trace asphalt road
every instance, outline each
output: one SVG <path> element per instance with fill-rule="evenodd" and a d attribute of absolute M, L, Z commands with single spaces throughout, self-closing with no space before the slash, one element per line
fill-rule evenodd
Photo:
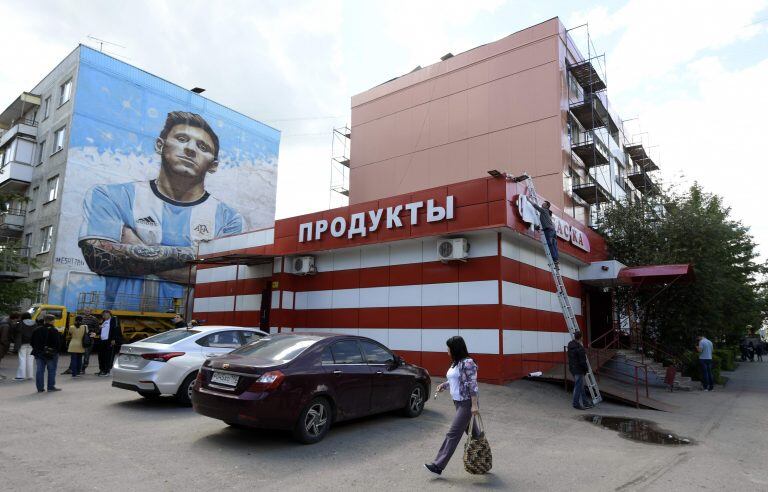
<path fill-rule="evenodd" d="M 420 419 L 386 415 L 338 425 L 332 429 L 323 442 L 313 445 L 299 445 L 285 433 L 237 430 L 168 401 L 148 402 L 130 392 L 110 387 L 110 379 L 91 376 L 73 381 L 61 376 L 62 392 L 37 394 L 33 382 L 0 381 L 0 490 L 255 490 L 404 490 L 427 489 L 572 490 L 768 490 L 768 477 L 763 467 L 768 459 L 768 424 L 765 411 L 768 400 L 768 364 L 742 364 L 726 386 L 713 393 L 696 392 L 661 395 L 681 407 L 679 412 L 667 413 L 634 409 L 604 402 L 594 413 L 638 417 L 655 421 L 668 430 L 696 440 L 695 446 L 669 447 L 632 442 L 577 418 L 581 413 L 572 409 L 561 387 L 521 380 L 505 387 L 481 385 L 481 407 L 494 455 L 494 469 L 485 476 L 471 476 L 463 470 L 460 448 L 440 479 L 431 479 L 421 466 L 434 458 L 454 409 L 446 394 L 430 402 Z M 0 366 L 0 374 L 12 375 L 13 360 L 5 359 Z"/>

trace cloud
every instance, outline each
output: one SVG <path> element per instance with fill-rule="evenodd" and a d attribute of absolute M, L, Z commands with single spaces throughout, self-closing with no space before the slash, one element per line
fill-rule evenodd
<path fill-rule="evenodd" d="M 669 2 L 631 0 L 613 12 L 601 7 L 572 15 L 570 22 L 574 25 L 587 21 L 595 44 L 607 50 L 608 94 L 613 104 L 626 116 L 639 116 L 643 127 L 635 122 L 627 125 L 635 134 L 648 130 L 641 138 L 661 167 L 661 175 L 666 183 L 687 186 L 697 181 L 710 191 L 721 195 L 732 209 L 732 216 L 751 228 L 765 258 L 768 254 L 768 222 L 754 200 L 764 194 L 764 183 L 768 182 L 768 162 L 759 147 L 768 130 L 764 115 L 768 112 L 768 98 L 762 96 L 768 81 L 768 53 L 765 49 L 767 36 L 765 23 L 756 22 L 768 5 L 765 0 L 749 0 L 724 4 L 720 2 Z M 764 48 L 756 53 L 748 48 L 757 41 Z"/>

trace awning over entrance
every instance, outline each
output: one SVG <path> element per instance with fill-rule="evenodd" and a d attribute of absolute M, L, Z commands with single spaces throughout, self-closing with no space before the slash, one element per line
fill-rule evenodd
<path fill-rule="evenodd" d="M 597 287 L 634 286 L 638 287 L 648 285 L 668 284 L 673 282 L 678 283 L 690 282 L 694 280 L 693 266 L 689 264 L 657 265 L 651 265 L 632 267 L 628 267 L 614 260 L 607 260 L 592 263 L 579 269 L 579 280 L 585 284 Z"/>
<path fill-rule="evenodd" d="M 618 275 L 618 280 L 620 285 L 626 285 L 637 286 L 653 284 L 680 283 L 692 282 L 695 278 L 694 273 L 693 266 L 689 264 L 674 264 L 672 265 L 654 265 L 622 268 Z"/>
<path fill-rule="evenodd" d="M 274 263 L 275 255 L 240 254 L 235 253 L 216 256 L 211 256 L 203 258 L 197 258 L 186 263 L 197 265 L 202 265 L 206 264 L 215 265 L 253 265 Z"/>

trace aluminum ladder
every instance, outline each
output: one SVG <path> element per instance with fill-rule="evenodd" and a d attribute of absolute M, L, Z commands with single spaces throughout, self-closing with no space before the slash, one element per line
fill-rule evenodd
<path fill-rule="evenodd" d="M 554 262 L 543 230 L 539 235 L 547 260 L 549 269 L 552 275 L 557 291 L 557 296 L 572 340 L 576 332 L 580 330 L 559 268 Z M 595 405 L 602 401 L 602 398 L 588 358 L 586 357 L 587 371 L 585 375 L 585 386 L 589 393 L 592 403 Z M 528 189 L 528 197 L 533 200 L 536 205 L 539 205 L 539 200 L 535 188 L 533 180 L 526 172 L 518 177 L 507 176 L 512 182 L 526 182 Z"/>

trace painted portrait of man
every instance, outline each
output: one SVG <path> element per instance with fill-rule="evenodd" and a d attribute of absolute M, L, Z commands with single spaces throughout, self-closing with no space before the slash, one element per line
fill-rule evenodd
<path fill-rule="evenodd" d="M 83 202 L 83 221 L 77 242 L 91 271 L 106 277 L 106 301 L 111 304 L 120 295 L 155 297 L 181 297 L 190 275 L 188 260 L 194 259 L 198 242 L 243 232 L 244 219 L 235 209 L 211 195 L 205 188 L 206 177 L 215 173 L 219 164 L 219 138 L 203 117 L 192 112 L 174 111 L 168 114 L 164 126 L 154 144 L 155 153 L 160 156 L 160 169 L 157 178 L 146 181 L 96 185 L 86 193 Z"/>

